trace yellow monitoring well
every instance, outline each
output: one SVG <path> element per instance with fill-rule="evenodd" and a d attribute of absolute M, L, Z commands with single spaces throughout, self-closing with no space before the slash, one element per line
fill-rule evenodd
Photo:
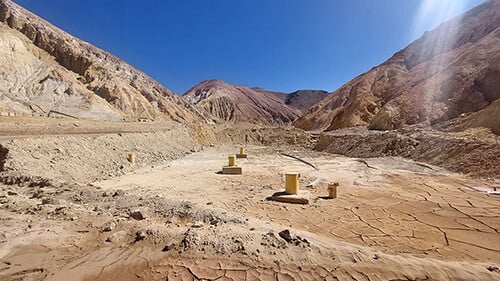
<path fill-rule="evenodd" d="M 296 172 L 287 172 L 285 175 L 285 192 L 288 194 L 298 194 L 299 188 L 299 180 L 300 174 Z"/>
<path fill-rule="evenodd" d="M 129 153 L 127 157 L 127 159 L 132 165 L 135 164 L 135 158 L 136 158 L 134 153 Z"/>
<path fill-rule="evenodd" d="M 232 174 L 230 175 L 238 174 L 242 174 L 242 168 L 237 166 L 236 160 L 236 156 L 233 155 L 228 157 L 228 166 L 224 166 L 222 170 L 222 174 Z"/>
<path fill-rule="evenodd" d="M 247 154 L 245 153 L 245 149 L 244 147 L 240 147 L 239 154 L 236 154 L 236 157 L 239 158 L 247 158 Z"/>
<path fill-rule="evenodd" d="M 236 161 L 236 156 L 229 156 L 228 159 L 228 166 L 234 167 L 232 166 L 237 166 Z"/>
<path fill-rule="evenodd" d="M 329 195 L 328 197 L 332 199 L 337 198 L 337 187 L 340 185 L 336 182 L 334 183 L 329 183 L 328 185 L 328 189 Z"/>

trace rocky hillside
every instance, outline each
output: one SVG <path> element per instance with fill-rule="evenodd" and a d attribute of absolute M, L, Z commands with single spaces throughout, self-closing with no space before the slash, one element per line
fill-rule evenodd
<path fill-rule="evenodd" d="M 251 88 L 253 90 L 267 94 L 273 95 L 279 99 L 287 105 L 305 112 L 313 105 L 328 95 L 328 92 L 323 90 L 298 90 L 291 93 L 287 93 L 270 91 L 260 88 Z"/>
<path fill-rule="evenodd" d="M 0 109 L 13 114 L 26 115 L 46 115 L 57 112 L 83 118 L 113 120 L 147 118 L 173 120 L 191 123 L 205 119 L 198 110 L 145 74 L 110 54 L 76 38 L 61 30 L 9 0 L 0 0 Z"/>
<path fill-rule="evenodd" d="M 284 102 L 288 105 L 299 109 L 304 112 L 308 110 L 311 106 L 318 102 L 328 95 L 328 92 L 323 90 L 299 90 L 286 95 Z"/>
<path fill-rule="evenodd" d="M 464 128 L 468 126 L 482 126 L 490 128 L 496 133 L 500 133 L 498 102 L 500 94 L 500 1 L 495 0 L 487 2 L 454 19 L 442 24 L 434 30 L 426 33 L 420 38 L 382 64 L 355 78 L 310 108 L 307 113 L 293 124 L 297 127 L 309 130 L 330 130 L 367 124 L 370 128 L 384 130 L 401 128 L 405 124 L 428 123 L 432 125 L 452 124 L 456 128 Z"/>
<path fill-rule="evenodd" d="M 242 86 L 231 85 L 219 80 L 208 80 L 200 83 L 186 92 L 183 96 L 187 101 L 204 109 L 211 114 L 225 121 L 236 122 L 246 122 L 264 124 L 288 124 L 292 122 L 302 114 L 299 109 L 287 106 L 284 102 L 284 94 L 266 91 L 261 89 L 252 89 Z"/>

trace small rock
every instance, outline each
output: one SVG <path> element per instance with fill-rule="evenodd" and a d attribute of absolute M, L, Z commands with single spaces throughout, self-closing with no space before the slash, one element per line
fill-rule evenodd
<path fill-rule="evenodd" d="M 67 206 L 60 206 L 54 209 L 54 211 L 55 214 L 64 214 L 62 215 L 66 214 L 65 208 L 66 210 L 67 208 Z"/>
<path fill-rule="evenodd" d="M 57 205 L 58 203 L 59 202 L 55 199 L 51 198 L 43 198 L 42 201 L 42 205 Z"/>
<path fill-rule="evenodd" d="M 500 269 L 498 267 L 494 266 L 491 266 L 491 265 L 487 267 L 487 270 L 491 272 L 493 272 L 500 273 Z"/>
<path fill-rule="evenodd" d="M 139 210 L 133 210 L 135 211 L 131 211 L 129 214 L 130 217 L 136 220 L 144 220 L 145 218 L 145 217 L 141 211 Z"/>
<path fill-rule="evenodd" d="M 118 242 L 122 240 L 126 237 L 127 233 L 124 231 L 118 231 L 110 236 L 104 241 L 109 242 Z"/>
<path fill-rule="evenodd" d="M 136 233 L 135 242 L 137 242 L 143 240 L 145 237 L 146 239 L 147 234 L 146 232 L 142 230 L 138 230 Z"/>
<path fill-rule="evenodd" d="M 377 254 L 376 253 L 373 257 L 373 259 L 377 260 L 380 259 L 380 256 Z"/>
<path fill-rule="evenodd" d="M 292 241 L 292 237 L 290 231 L 287 229 L 284 230 L 278 233 L 280 237 L 284 239 L 285 241 L 290 242 Z"/>
<path fill-rule="evenodd" d="M 174 248 L 175 246 L 175 244 L 171 244 L 164 246 L 164 248 L 162 250 L 162 252 L 166 252 Z"/>
<path fill-rule="evenodd" d="M 116 226 L 116 223 L 112 222 L 108 222 L 110 223 L 105 224 L 102 229 L 102 232 L 109 232 L 113 230 Z"/>
<path fill-rule="evenodd" d="M 125 195 L 125 192 L 122 190 L 117 190 L 117 192 L 116 190 L 112 196 L 113 197 L 121 196 Z"/>
<path fill-rule="evenodd" d="M 13 191 L 10 191 L 10 189 L 7 193 L 7 195 L 12 196 L 18 195 L 18 193 Z"/>
<path fill-rule="evenodd" d="M 192 225 L 191 227 L 194 228 L 201 228 L 203 226 L 203 222 L 199 221 L 195 221 Z"/>
<path fill-rule="evenodd" d="M 216 226 L 220 223 L 220 219 L 214 218 L 213 217 L 210 221 L 210 225 L 212 226 Z"/>

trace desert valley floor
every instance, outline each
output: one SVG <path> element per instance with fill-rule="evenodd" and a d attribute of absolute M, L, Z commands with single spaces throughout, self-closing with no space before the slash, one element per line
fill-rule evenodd
<path fill-rule="evenodd" d="M 500 0 L 455 1 L 342 1 L 294 1 L 284 6 L 274 1 L 204 1 L 121 1 L 119 7 L 104 1 L 34 1 L 0 0 L 0 281 L 215 280 L 468 281 L 472 280 L 499 281 L 500 273 Z M 239 176 L 220 173 L 243 146 L 249 157 L 237 160 Z M 299 204 L 268 199 L 288 186 L 287 200 L 302 200 Z M 292 171 L 300 179 L 285 180 Z M 297 183 L 301 193 L 293 195 Z"/>
<path fill-rule="evenodd" d="M 186 152 L 155 164 L 146 164 L 139 151 L 136 167 L 126 163 L 126 154 L 120 152 L 127 167 L 120 167 L 122 172 L 109 176 L 53 182 L 31 177 L 3 176 L 0 194 L 0 280 L 322 280 L 498 280 L 500 260 L 500 196 L 486 193 L 499 186 L 495 180 L 475 179 L 447 171 L 436 166 L 396 157 L 352 158 L 309 150 L 299 146 L 287 145 L 265 146 L 246 143 L 248 159 L 237 159 L 243 170 L 243 175 L 224 175 L 217 173 L 227 162 L 227 157 L 237 152 L 239 145 L 226 143 L 186 148 Z M 32 151 L 30 157 L 41 158 L 57 148 L 43 149 L 41 144 L 61 146 L 69 138 L 79 139 L 84 143 L 106 138 L 113 140 L 132 137 L 133 133 L 111 133 L 104 135 L 21 137 L 7 142 L 21 146 L 24 140 L 39 148 Z M 310 204 L 304 205 L 283 203 L 265 200 L 269 196 L 284 188 L 284 172 L 300 172 L 300 189 L 310 192 Z M 337 199 L 326 199 L 328 182 L 339 182 Z M 295 156 L 315 165 L 316 169 L 282 153 Z M 70 160 L 66 159 L 69 174 L 73 174 Z M 58 159 L 53 158 L 49 165 L 58 165 Z"/>

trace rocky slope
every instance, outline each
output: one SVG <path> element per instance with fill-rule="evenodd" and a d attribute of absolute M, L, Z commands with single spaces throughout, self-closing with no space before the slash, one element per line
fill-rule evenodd
<path fill-rule="evenodd" d="M 0 106 L 2 110 L 21 115 L 28 114 L 47 115 L 51 110 L 82 118 L 115 120 L 145 118 L 172 120 L 187 122 L 195 122 L 205 119 L 199 111 L 145 74 L 112 55 L 66 33 L 9 0 L 0 0 Z"/>
<path fill-rule="evenodd" d="M 287 106 L 284 102 L 285 99 L 284 94 L 266 91 L 261 89 L 253 89 L 243 86 L 231 85 L 219 80 L 208 80 L 200 83 L 189 90 L 182 96 L 191 103 L 197 105 L 213 115 L 225 121 L 236 122 L 246 122 L 264 124 L 289 124 L 301 115 L 301 111 L 299 109 Z"/>
<path fill-rule="evenodd" d="M 304 112 L 308 110 L 311 106 L 318 102 L 328 95 L 328 92 L 323 90 L 299 90 L 286 95 L 284 103 L 288 105 L 299 109 Z"/>
<path fill-rule="evenodd" d="M 442 24 L 434 30 L 426 33 L 420 38 L 382 64 L 355 78 L 309 109 L 307 113 L 293 124 L 297 127 L 309 130 L 330 130 L 367 124 L 370 128 L 385 130 L 399 128 L 406 124 L 413 124 L 426 122 L 432 125 L 438 125 L 458 118 L 454 124 L 455 128 L 463 128 L 469 126 L 482 126 L 490 128 L 496 133 L 500 132 L 499 114 L 497 101 L 500 95 L 500 0 L 487 2 L 452 20 Z"/>
<path fill-rule="evenodd" d="M 279 99 L 287 105 L 305 112 L 313 105 L 328 95 L 328 92 L 323 90 L 298 90 L 291 93 L 287 93 L 270 91 L 260 88 L 251 88 L 253 90 L 264 93 L 269 95 L 269 94 L 273 95 Z"/>

